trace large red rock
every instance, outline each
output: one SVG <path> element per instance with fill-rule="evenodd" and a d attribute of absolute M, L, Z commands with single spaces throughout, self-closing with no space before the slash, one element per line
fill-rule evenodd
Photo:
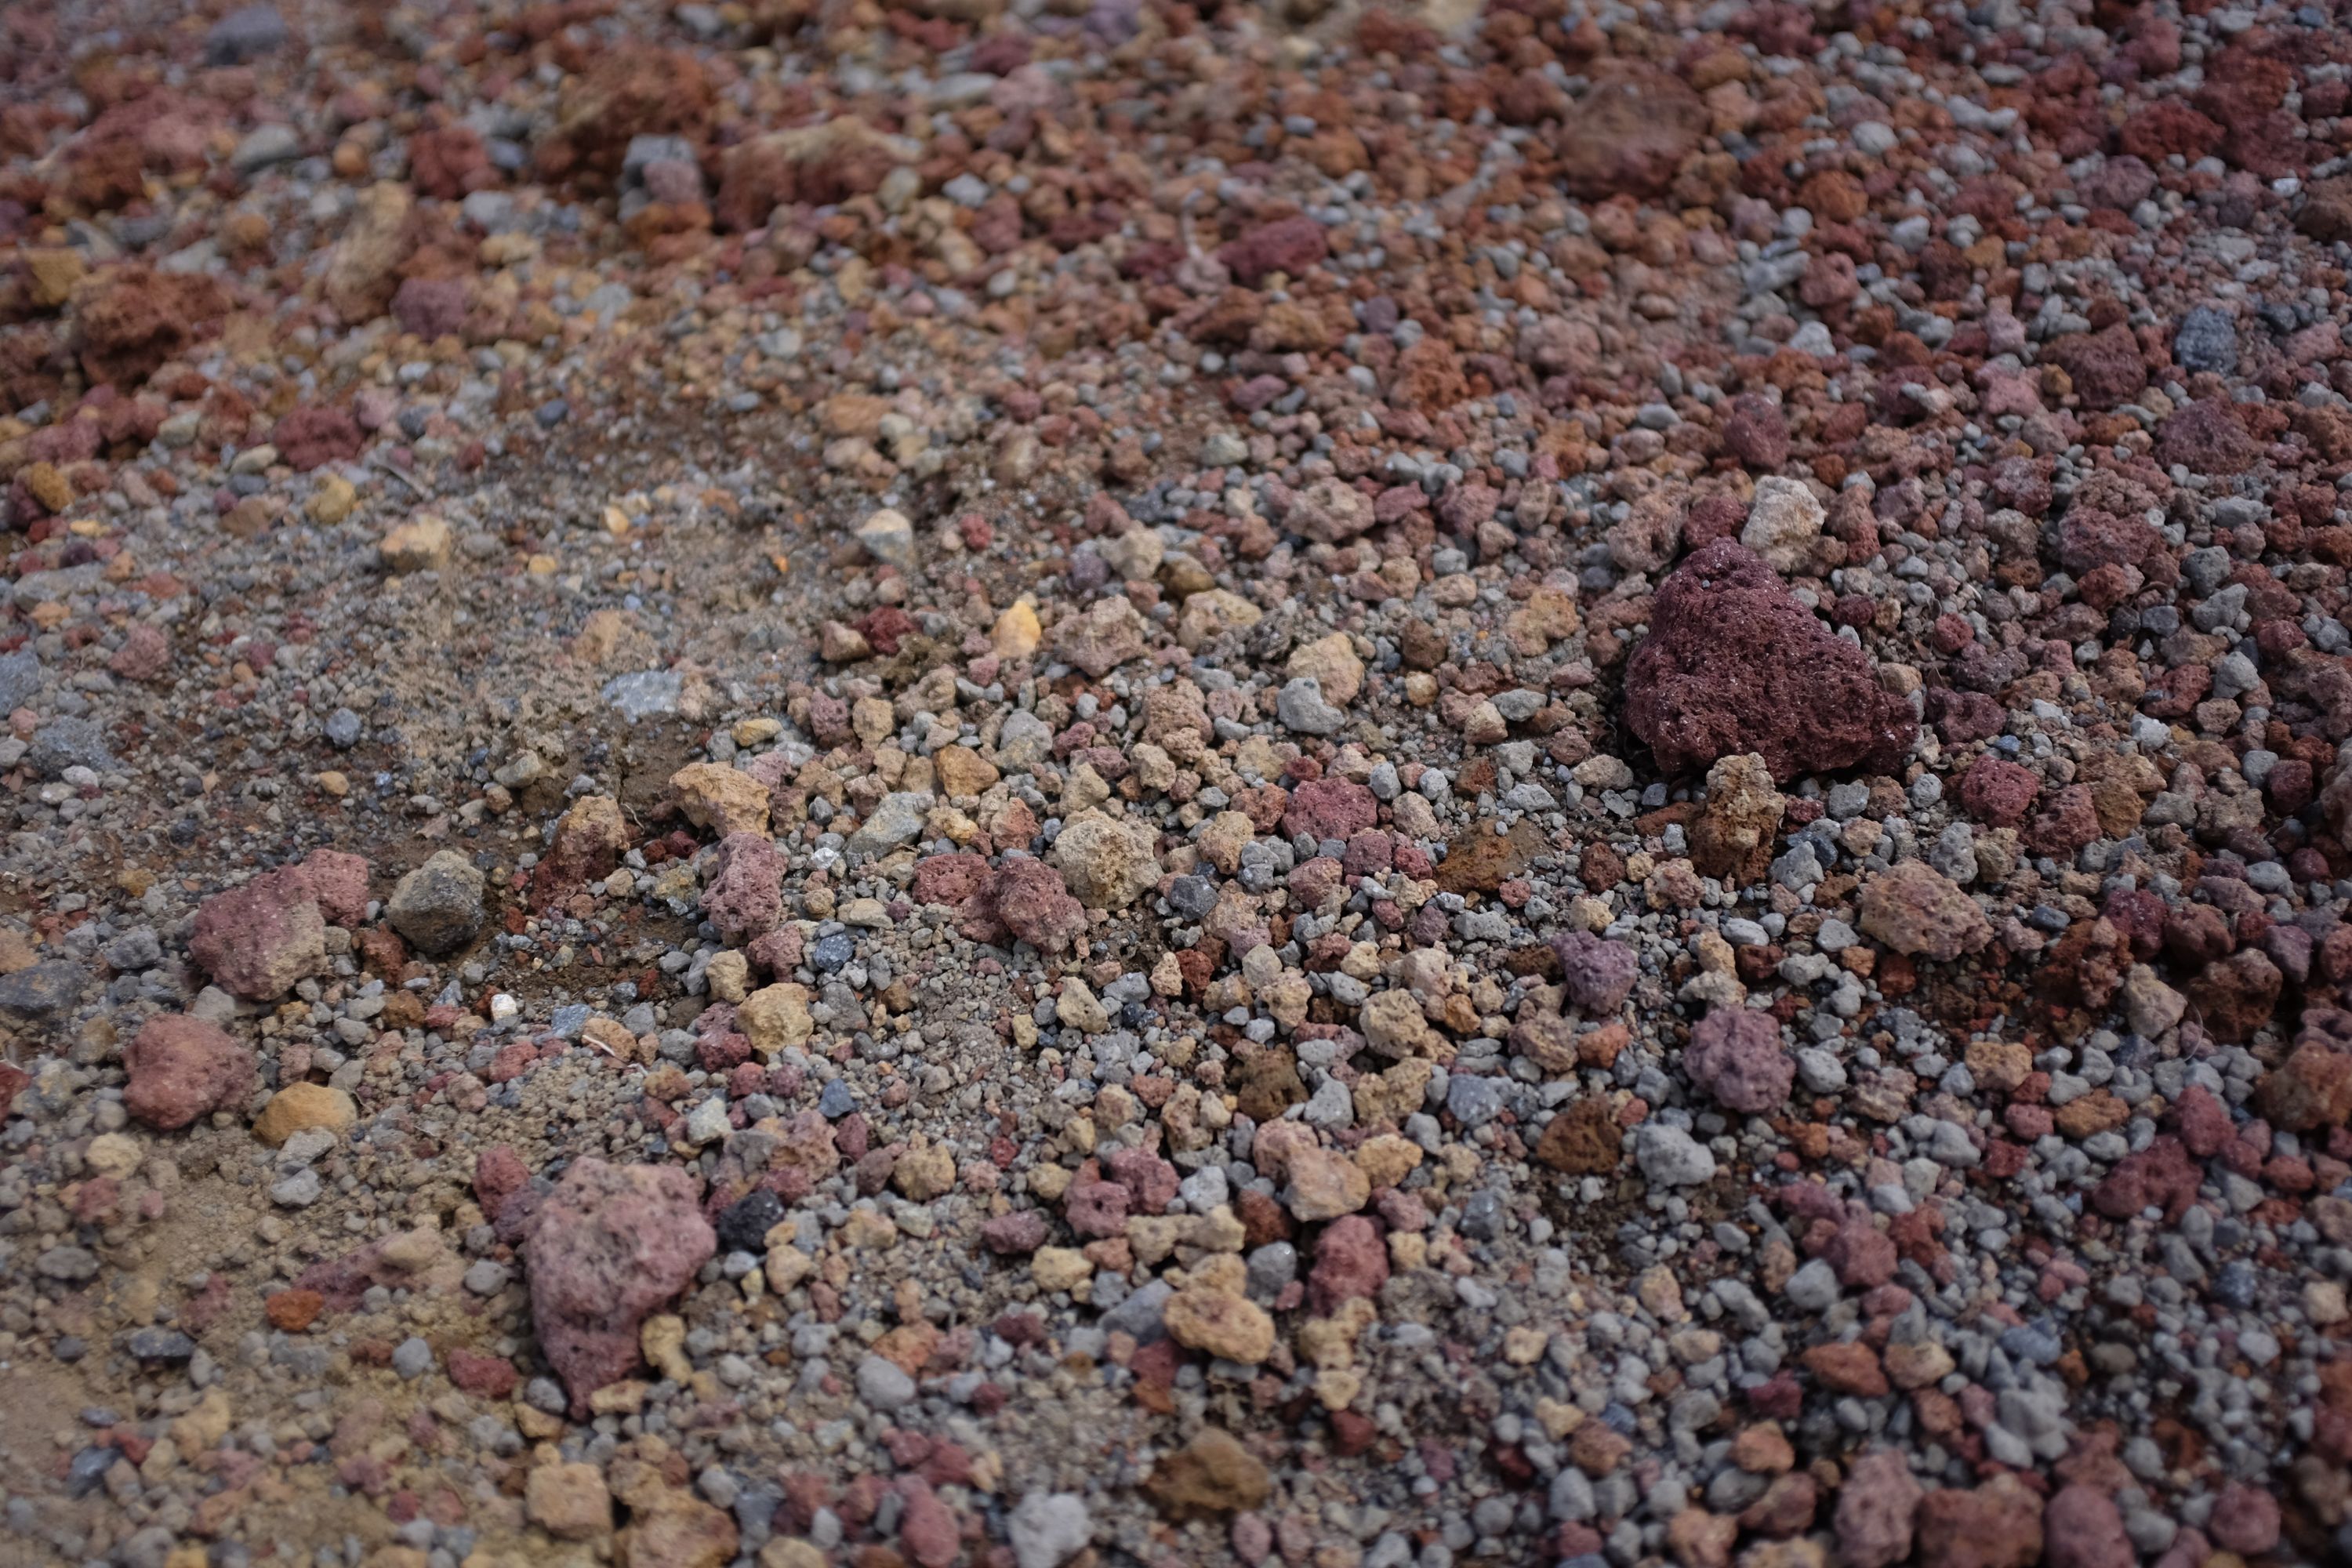
<path fill-rule="evenodd" d="M 1915 1522 L 1923 1568 L 2029 1568 L 2041 1558 L 2043 1543 L 2042 1500 L 2010 1474 L 2003 1473 L 1976 1489 L 1945 1489 L 1929 1492 L 1920 1504 Z"/>
<path fill-rule="evenodd" d="M 1879 1449 L 1854 1459 L 1838 1500 L 1834 1521 L 1839 1558 L 1853 1568 L 1889 1568 L 1910 1555 L 1914 1536 L 1914 1520 L 1924 1494 L 1899 1450 Z"/>
<path fill-rule="evenodd" d="M 123 1060 L 130 1078 L 122 1100 L 131 1117 L 163 1131 L 182 1128 L 214 1110 L 241 1104 L 255 1086 L 255 1063 L 250 1050 L 212 1023 L 188 1016 L 166 1014 L 149 1020 L 124 1050 Z"/>
<path fill-rule="evenodd" d="M 681 1168 L 648 1165 L 615 1166 L 592 1157 L 577 1160 L 539 1206 L 532 1223 L 527 1250 L 532 1314 L 543 1353 L 570 1393 L 575 1418 L 587 1415 L 589 1395 L 632 1373 L 639 1361 L 639 1328 L 646 1317 L 678 1296 L 716 1249 L 716 1235 L 700 1212 L 697 1181 Z"/>
<path fill-rule="evenodd" d="M 79 359 L 92 383 L 110 383 L 126 394 L 144 383 L 157 368 L 215 330 L 226 309 L 226 300 L 214 279 L 199 274 L 163 274 L 128 265 L 108 269 L 80 295 L 77 304 Z"/>
<path fill-rule="evenodd" d="M 1699 148 L 1708 131 L 1709 116 L 1704 102 L 1687 83 L 1655 68 L 1633 62 L 1612 60 L 1600 68 L 1593 86 L 1564 115 L 1558 142 L 1561 177 L 1572 195 L 1600 200 L 1623 192 L 1643 196 L 1664 194 L 1685 159 Z"/>
<path fill-rule="evenodd" d="M 324 941 L 325 922 L 314 896 L 299 879 L 272 872 L 205 900 L 199 908 L 190 942 L 191 954 L 223 989 L 254 1001 L 275 1001 L 302 979 L 322 973 L 327 966 Z"/>
<path fill-rule="evenodd" d="M 1763 560 L 1730 540 L 1717 540 L 1688 557 L 1657 591 L 1648 635 L 1628 659 L 1625 721 L 1668 775 L 1701 773 L 1725 755 L 1760 753 L 1776 780 L 1857 768 L 1888 773 L 1896 769 L 1917 735 L 1917 723 L 1906 702 L 1881 689 L 1867 657 L 1805 608 Z"/>
<path fill-rule="evenodd" d="M 363 856 L 320 849 L 297 865 L 279 868 L 202 902 L 189 943 L 192 954 L 223 988 L 251 1000 L 276 1000 L 300 980 L 326 970 L 324 934 L 328 923 L 354 928 L 365 919 L 371 867 Z"/>
<path fill-rule="evenodd" d="M 1043 952 L 1059 952 L 1083 940 L 1087 926 L 1085 910 L 1054 868 L 1034 858 L 1008 858 L 995 872 L 987 893 L 995 924 Z"/>

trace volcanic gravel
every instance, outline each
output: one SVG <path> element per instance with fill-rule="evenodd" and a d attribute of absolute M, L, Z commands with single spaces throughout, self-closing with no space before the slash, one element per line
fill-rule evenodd
<path fill-rule="evenodd" d="M 256 4 L 10 0 L 0 36 L 0 1563 L 148 1568 L 1297 1567 L 2273 1568 L 2352 1557 L 2352 35 L 2340 5 L 1982 4 L 1011 0 Z"/>

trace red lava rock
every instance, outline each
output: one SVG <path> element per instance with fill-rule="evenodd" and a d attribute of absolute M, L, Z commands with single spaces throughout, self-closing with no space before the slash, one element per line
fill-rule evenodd
<path fill-rule="evenodd" d="M 532 874 L 534 894 L 543 900 L 608 877 L 630 848 L 629 828 L 616 803 L 604 797 L 589 797 L 577 802 L 557 821 L 555 834 Z"/>
<path fill-rule="evenodd" d="M 1910 1555 L 1914 1533 L 1914 1520 L 1924 1494 L 1900 1451 L 1878 1448 L 1853 1460 L 1838 1496 L 1834 1523 L 1839 1560 L 1853 1568 L 1891 1568 Z"/>
<path fill-rule="evenodd" d="M 1325 258 L 1328 250 L 1322 224 L 1302 216 L 1261 225 L 1220 249 L 1217 256 L 1239 283 L 1255 289 L 1267 276 L 1279 271 L 1297 279 Z"/>
<path fill-rule="evenodd" d="M 1993 826 L 2012 826 L 2024 820 L 2039 791 L 2039 780 L 2031 771 L 2016 763 L 1989 755 L 1973 763 L 1958 786 L 1958 797 L 1962 808 L 1971 816 Z"/>
<path fill-rule="evenodd" d="M 543 1352 L 572 1394 L 573 1417 L 585 1417 L 589 1394 L 629 1373 L 639 1362 L 638 1331 L 643 1320 L 682 1290 L 716 1249 L 716 1235 L 700 1212 L 696 1178 L 676 1166 L 615 1166 L 591 1156 L 576 1160 L 540 1205 L 532 1222 L 527 1250 L 532 1314 Z"/>
<path fill-rule="evenodd" d="M 1018 1210 L 989 1219 L 982 1227 L 982 1242 L 990 1252 L 1002 1256 L 1026 1256 L 1043 1246 L 1049 1233 L 1049 1225 L 1044 1215 L 1034 1210 Z"/>
<path fill-rule="evenodd" d="M 1658 591 L 1647 636 L 1627 662 L 1625 722 L 1654 752 L 1661 771 L 1675 775 L 1700 773 L 1723 756 L 1752 752 L 1762 754 L 1776 781 L 1857 766 L 1887 772 L 1897 765 L 1917 734 L 1908 706 L 1879 687 L 1866 657 L 1801 605 L 1769 565 L 1737 543 L 1721 540 L 1687 557 Z"/>
<path fill-rule="evenodd" d="M 2051 797 L 2021 835 L 2021 841 L 2035 853 L 2063 860 L 2071 859 L 2076 851 L 2102 836 L 2092 792 L 2086 784 L 2069 784 Z"/>
<path fill-rule="evenodd" d="M 1629 944 L 1609 942 L 1591 933 L 1579 931 L 1556 934 L 1549 942 L 1559 962 L 1563 989 L 1569 1001 L 1590 1016 L 1604 1016 L 1616 1012 L 1630 993 L 1639 974 L 1639 958 Z"/>
<path fill-rule="evenodd" d="M 472 126 L 460 123 L 418 132 L 408 139 L 409 179 L 419 194 L 448 202 L 498 184 L 498 174 L 490 162 L 485 138 Z"/>
<path fill-rule="evenodd" d="M 1333 1220 L 1323 1228 L 1315 1244 L 1313 1267 L 1309 1274 L 1307 1300 L 1311 1311 L 1327 1316 L 1347 1300 L 1358 1299 L 1373 1300 L 1391 1274 L 1389 1257 L 1376 1223 L 1364 1215 L 1347 1215 Z"/>
<path fill-rule="evenodd" d="M 464 279 L 414 277 L 404 281 L 392 298 L 390 308 L 402 331 L 429 341 L 460 332 L 469 306 L 469 289 Z"/>
<path fill-rule="evenodd" d="M 1780 473 L 1789 462 L 1792 446 L 1787 423 L 1779 407 L 1759 395 L 1746 394 L 1734 400 L 1731 416 L 1724 423 L 1723 437 L 1726 449 L 1752 471 L 1764 474 Z"/>
<path fill-rule="evenodd" d="M 482 1210 L 495 1220 L 509 1199 L 529 1184 L 529 1173 L 515 1152 L 508 1145 L 497 1144 L 484 1150 L 477 1158 L 472 1186 Z"/>
<path fill-rule="evenodd" d="M 300 879 L 279 871 L 257 878 L 240 887 L 208 898 L 199 907 L 189 943 L 190 953 L 223 988 L 253 1001 L 275 1001 L 302 979 L 326 969 L 325 924 L 315 897 Z"/>
<path fill-rule="evenodd" d="M 520 1378 L 510 1361 L 455 1347 L 446 1356 L 446 1368 L 451 1383 L 463 1392 L 491 1399 L 503 1399 L 510 1395 Z"/>
<path fill-rule="evenodd" d="M 2260 1113 L 2276 1127 L 2295 1133 L 2352 1122 L 2352 1054 L 2323 1037 L 2307 1033 L 2281 1064 L 2264 1075 L 2257 1085 L 2253 1104 Z M 2188 1137 L 2187 1110 L 2184 1106 L 2184 1138 Z"/>
<path fill-rule="evenodd" d="M 1795 1061 L 1781 1046 L 1779 1026 L 1769 1014 L 1737 1005 L 1715 1007 L 1693 1027 L 1682 1063 L 1695 1084 L 1727 1108 L 1748 1114 L 1760 1114 L 1784 1102 L 1794 1081 Z"/>
<path fill-rule="evenodd" d="M 1107 1173 L 1129 1191 L 1131 1211 L 1142 1215 L 1162 1214 L 1178 1194 L 1179 1179 L 1175 1167 L 1149 1150 L 1137 1146 L 1114 1151 L 1103 1159 Z"/>
<path fill-rule="evenodd" d="M 2060 338 L 2043 351 L 2043 358 L 2065 370 L 2074 384 L 2074 393 L 2087 408 L 2105 410 L 2129 400 L 2147 387 L 2147 371 L 2137 342 L 2127 326 L 2119 323 L 2094 332 L 2074 334 Z"/>
<path fill-rule="evenodd" d="M 80 363 L 91 381 L 108 383 L 127 391 L 142 384 L 157 368 L 215 330 L 227 307 L 217 283 L 203 274 L 161 274 L 141 266 L 124 265 L 105 269 L 78 300 L 76 306 Z"/>
<path fill-rule="evenodd" d="M 956 1514 L 918 1477 L 906 1477 L 898 1483 L 904 1503 L 898 1537 L 907 1552 L 920 1568 L 948 1568 L 958 1557 L 962 1544 Z"/>
<path fill-rule="evenodd" d="M 1657 195 L 1668 189 L 1685 159 L 1699 149 L 1711 120 L 1705 103 L 1686 82 L 1653 67 L 1612 57 L 1595 72 L 1593 84 L 1563 117 L 1557 143 L 1561 177 L 1571 195 L 1596 200 L 1616 195 Z"/>
<path fill-rule="evenodd" d="M 272 428 L 271 438 L 282 460 L 298 471 L 307 472 L 331 462 L 348 461 L 360 454 L 364 439 L 351 415 L 343 410 L 312 405 L 298 408 L 282 416 Z"/>
<path fill-rule="evenodd" d="M 2040 1558 L 2043 1548 L 2042 1501 L 2014 1477 L 2004 1473 L 1973 1489 L 1948 1488 L 1928 1492 L 1920 1502 L 1915 1522 L 1922 1568 L 2031 1568 Z"/>
<path fill-rule="evenodd" d="M 554 137 L 540 153 L 541 167 L 560 173 L 580 168 L 608 178 L 618 174 L 629 142 L 639 135 L 676 135 L 695 142 L 707 135 L 715 87 L 698 58 L 688 52 L 657 48 L 613 48 L 603 53 L 593 67 L 568 89 L 559 110 Z"/>
<path fill-rule="evenodd" d="M 1115 1183 L 1100 1181 L 1072 1183 L 1065 1196 L 1065 1219 L 1078 1236 L 1087 1237 L 1108 1237 L 1124 1234 L 1129 1212 L 1129 1194 L 1126 1188 Z"/>
<path fill-rule="evenodd" d="M 1059 952 L 1083 940 L 1087 927 L 1084 908 L 1069 891 L 1060 873 L 1039 860 L 1025 858 L 1007 858 L 996 870 L 988 893 L 996 919 L 1016 937 L 1045 952 Z"/>
<path fill-rule="evenodd" d="M 146 621 L 136 621 L 126 631 L 123 643 L 109 659 L 108 670 L 121 679 L 151 681 L 161 676 L 171 664 L 172 647 L 168 637 L 160 628 Z"/>
<path fill-rule="evenodd" d="M 2248 471 L 2260 458 L 2260 447 L 2229 404 L 2211 399 L 2190 402 L 2162 421 L 2158 428 L 2158 458 L 2167 465 L 2180 464 L 2195 473 L 2229 477 Z"/>
<path fill-rule="evenodd" d="M 2284 977 L 2273 961 L 2259 951 L 2244 950 L 2210 965 L 2186 986 L 2191 1014 L 2215 1038 L 2231 1042 L 2243 1041 L 2270 1021 L 2280 995 Z"/>
<path fill-rule="evenodd" d="M 1306 782 L 1291 791 L 1280 821 L 1285 834 L 1293 837 L 1305 834 L 1318 840 L 1346 839 L 1374 826 L 1378 819 L 1378 802 L 1368 787 L 1345 779 L 1332 777 Z"/>
<path fill-rule="evenodd" d="M 765 833 L 738 832 L 728 835 L 717 847 L 702 895 L 702 910 L 727 941 L 739 944 L 773 928 L 782 913 L 782 881 L 789 865 Z"/>
<path fill-rule="evenodd" d="M 2281 1510 L 2277 1498 L 2264 1489 L 2243 1482 L 2231 1482 L 2218 1495 L 2206 1526 L 2206 1533 L 2216 1546 L 2244 1557 L 2255 1557 L 2276 1550 L 2281 1541 Z"/>
<path fill-rule="evenodd" d="M 2042 1521 L 2045 1541 L 2043 1562 L 2050 1568 L 2133 1568 L 2138 1557 L 2125 1531 L 2121 1511 L 2109 1495 L 2091 1486 L 2076 1483 L 2061 1489 L 2047 1505 Z"/>
<path fill-rule="evenodd" d="M 195 1017 L 164 1014 L 150 1019 L 122 1052 L 128 1080 L 122 1102 L 131 1116 L 151 1126 L 168 1131 L 184 1127 L 214 1110 L 236 1108 L 253 1091 L 257 1070 L 251 1050 L 215 1026 Z"/>
<path fill-rule="evenodd" d="M 2158 1135 L 2147 1149 L 2126 1156 L 2093 1190 L 2093 1203 L 2099 1212 L 2114 1219 L 2127 1219 L 2150 1207 L 2162 1208 L 2169 1224 L 2193 1201 L 2202 1175 L 2177 1137 Z"/>
<path fill-rule="evenodd" d="M 370 865 L 364 857 L 349 852 L 324 849 L 314 851 L 298 865 L 277 873 L 314 900 L 327 922 L 349 928 L 358 927 L 364 920 L 369 898 Z"/>
<path fill-rule="evenodd" d="M 992 873 L 985 857 L 969 853 L 929 856 L 917 864 L 911 892 L 918 903 L 957 906 L 981 894 L 988 886 Z"/>

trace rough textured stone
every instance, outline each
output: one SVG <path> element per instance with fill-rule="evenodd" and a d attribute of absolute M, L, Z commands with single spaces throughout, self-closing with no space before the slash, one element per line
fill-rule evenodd
<path fill-rule="evenodd" d="M 1781 1046 L 1779 1026 L 1769 1014 L 1744 1007 L 1717 1007 L 1694 1026 L 1683 1062 L 1694 1083 L 1727 1108 L 1749 1114 L 1760 1114 L 1784 1103 L 1794 1079 L 1795 1061 Z"/>
<path fill-rule="evenodd" d="M 782 914 L 782 883 L 788 867 L 785 859 L 764 832 L 739 832 L 727 835 L 714 851 L 700 900 L 703 912 L 727 942 L 741 944 L 773 928 Z"/>
<path fill-rule="evenodd" d="M 1217 1427 L 1203 1427 L 1186 1446 L 1160 1458 L 1144 1484 L 1146 1491 L 1169 1517 L 1180 1520 L 1255 1509 L 1271 1492 L 1271 1480 L 1265 1467 L 1230 1434 Z"/>
<path fill-rule="evenodd" d="M 1710 122 L 1706 105 L 1685 82 L 1657 68 L 1635 62 L 1610 59 L 1596 75 L 1593 84 L 1563 117 L 1558 144 L 1563 179 L 1572 195 L 1597 200 L 1622 193 L 1643 196 L 1663 194 L 1685 159 L 1698 148 Z"/>
<path fill-rule="evenodd" d="M 1945 962 L 1980 949 L 1992 938 L 1991 924 L 1975 900 L 1948 878 L 1922 861 L 1904 861 L 1870 879 L 1860 892 L 1861 931 L 1900 952 Z"/>
<path fill-rule="evenodd" d="M 1091 809 L 1066 821 L 1047 858 L 1061 871 L 1070 892 L 1087 908 L 1122 909 L 1153 886 L 1162 872 L 1154 852 L 1156 836 L 1148 825 L 1132 819 L 1114 818 Z"/>
<path fill-rule="evenodd" d="M 716 1236 L 699 1211 L 695 1178 L 677 1166 L 615 1166 L 590 1156 L 576 1161 L 535 1211 L 528 1247 L 531 1310 L 542 1351 L 570 1392 L 575 1418 L 587 1415 L 589 1394 L 630 1373 L 639 1360 L 639 1328 L 646 1317 L 676 1297 L 715 1250 Z"/>
<path fill-rule="evenodd" d="M 137 1120 L 163 1131 L 180 1128 L 214 1110 L 234 1108 L 254 1090 L 255 1063 L 251 1050 L 213 1024 L 182 1015 L 164 1015 L 150 1019 L 124 1049 L 123 1059 L 129 1079 L 123 1096 L 124 1108 Z"/>
<path fill-rule="evenodd" d="M 300 980 L 326 970 L 325 921 L 310 889 L 296 879 L 272 873 L 206 900 L 200 905 L 189 945 L 191 954 L 223 988 L 251 1000 L 276 1000 Z"/>
<path fill-rule="evenodd" d="M 470 942 L 482 925 L 485 874 L 457 850 L 441 850 L 399 880 L 384 910 L 388 922 L 419 951 L 435 956 L 450 953 Z"/>
<path fill-rule="evenodd" d="M 1776 780 L 1859 767 L 1888 772 L 1899 763 L 1917 734 L 1908 706 L 1881 689 L 1864 654 L 1837 636 L 1793 598 L 1769 565 L 1735 542 L 1717 540 L 1686 559 L 1658 591 L 1647 636 L 1630 657 L 1626 680 L 1626 722 L 1669 775 L 1696 772 L 1728 755 L 1759 753 Z"/>

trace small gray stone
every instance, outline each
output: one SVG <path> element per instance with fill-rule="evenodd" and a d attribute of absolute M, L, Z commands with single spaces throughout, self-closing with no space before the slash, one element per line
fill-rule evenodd
<path fill-rule="evenodd" d="M 394 1350 L 391 1358 L 393 1369 L 404 1381 L 413 1381 L 429 1370 L 435 1363 L 430 1344 L 422 1337 L 411 1336 L 401 1342 Z"/>
<path fill-rule="evenodd" d="M 289 37 L 286 24 L 275 7 L 267 4 L 244 6 L 217 21 L 206 34 L 205 57 L 208 66 L 236 66 L 273 53 L 284 46 Z"/>
<path fill-rule="evenodd" d="M 646 670 L 616 677 L 602 689 L 603 699 L 633 722 L 647 718 L 670 715 L 677 712 L 683 691 L 683 676 L 672 670 Z"/>
<path fill-rule="evenodd" d="M 151 1327 L 132 1331 L 124 1339 L 124 1348 L 139 1360 L 146 1362 L 184 1363 L 191 1360 L 196 1349 L 195 1342 L 187 1334 L 178 1330 L 158 1327 Z"/>
<path fill-rule="evenodd" d="M 1500 1079 L 1457 1072 L 1451 1076 L 1446 1093 L 1446 1108 L 1465 1129 L 1475 1128 L 1492 1121 L 1504 1109 L 1508 1090 L 1507 1083 Z"/>
<path fill-rule="evenodd" d="M 935 797 L 922 792 L 896 792 L 884 795 L 871 814 L 847 839 L 846 847 L 853 856 L 879 856 L 915 839 L 920 835 Z"/>
<path fill-rule="evenodd" d="M 485 875 L 457 850 L 441 850 L 399 881 L 386 908 L 387 918 L 395 930 L 424 953 L 437 956 L 450 953 L 471 941 L 482 925 Z"/>
<path fill-rule="evenodd" d="M 860 1396 L 868 1405 L 879 1410 L 896 1410 L 912 1402 L 917 1397 L 917 1388 L 913 1379 L 901 1368 L 880 1355 L 868 1353 L 860 1363 L 856 1373 L 856 1382 Z"/>
<path fill-rule="evenodd" d="M 272 1201 L 283 1206 L 293 1208 L 306 1208 L 317 1202 L 322 1192 L 322 1180 L 315 1170 L 307 1166 L 274 1184 L 268 1189 Z"/>
<path fill-rule="evenodd" d="M 2174 360 L 2189 371 L 2207 371 L 2226 375 L 2236 369 L 2240 353 L 2239 339 L 2233 322 L 2228 313 L 2209 305 L 2192 309 L 2181 318 L 2173 344 Z"/>
<path fill-rule="evenodd" d="M 100 773 L 117 770 L 119 765 L 109 748 L 103 730 L 97 722 L 82 717 L 63 716 L 50 720 L 35 731 L 26 760 L 46 777 L 56 778 L 70 766 L 83 766 Z"/>
<path fill-rule="evenodd" d="M 66 960 L 48 960 L 0 978 L 0 1019 L 18 1026 L 50 1017 L 72 1008 L 80 998 L 87 977 L 80 967 Z"/>
<path fill-rule="evenodd" d="M 1791 1275 L 1783 1291 L 1792 1306 L 1808 1312 L 1824 1311 L 1838 1300 L 1839 1284 L 1833 1268 L 1827 1259 L 1817 1258 L 1809 1261 Z"/>
<path fill-rule="evenodd" d="M 1714 1178 L 1717 1165 L 1713 1153 L 1681 1129 L 1654 1121 L 1643 1123 L 1636 1136 L 1635 1159 L 1644 1177 L 1652 1184 L 1678 1187 L 1700 1184 Z"/>
<path fill-rule="evenodd" d="M 120 973 L 138 973 L 152 968 L 161 962 L 163 953 L 160 939 L 152 927 L 137 926 L 120 934 L 101 949 L 101 954 L 110 967 Z"/>
<path fill-rule="evenodd" d="M 1139 1344 L 1150 1343 L 1165 1336 L 1163 1311 L 1166 1301 L 1174 1294 L 1173 1287 L 1163 1279 L 1154 1279 L 1133 1291 L 1100 1319 L 1100 1325 L 1106 1331 L 1122 1331 L 1133 1337 Z"/>
<path fill-rule="evenodd" d="M 257 127 L 240 141 L 231 156 L 231 165 L 236 172 L 247 174 L 279 163 L 290 162 L 300 156 L 302 145 L 299 136 L 291 126 L 275 122 Z"/>
<path fill-rule="evenodd" d="M 70 1282 L 85 1281 L 94 1277 L 100 1267 L 96 1255 L 86 1248 L 69 1245 L 60 1245 L 43 1251 L 35 1259 L 35 1270 L 44 1278 Z"/>
<path fill-rule="evenodd" d="M 1286 682 L 1277 700 L 1277 715 L 1285 727 L 1296 732 L 1319 736 L 1334 733 L 1346 723 L 1346 713 L 1325 700 L 1318 678 L 1301 675 Z"/>
<path fill-rule="evenodd" d="M 1007 1518 L 1007 1534 L 1019 1568 L 1055 1568 L 1089 1543 L 1093 1525 L 1084 1499 L 1073 1493 L 1031 1493 L 1024 1497 Z"/>
<path fill-rule="evenodd" d="M 31 705 L 46 683 L 47 676 L 37 654 L 27 647 L 0 658 L 0 710 L 9 711 Z"/>

